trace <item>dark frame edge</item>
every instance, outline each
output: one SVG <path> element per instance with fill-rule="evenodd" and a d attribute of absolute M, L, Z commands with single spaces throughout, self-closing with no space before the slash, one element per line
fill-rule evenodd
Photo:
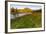
<path fill-rule="evenodd" d="M 45 2 L 44 4 L 44 32 L 45 30 Z"/>
<path fill-rule="evenodd" d="M 39 2 L 33 2 L 21 1 L 5 1 L 5 32 L 6 34 L 9 33 L 20 33 L 31 32 L 38 32 L 45 31 L 45 3 Z M 7 24 L 8 26 L 7 21 L 8 23 L 7 18 L 7 14 L 8 16 L 7 12 L 8 11 L 7 8 L 8 3 L 7 5 L 8 2 L 16 2 L 27 3 L 35 3 L 40 4 L 44 4 L 44 30 L 32 31 L 28 31 L 16 32 L 8 32 L 8 30 L 7 27 L 8 29 Z"/>
<path fill-rule="evenodd" d="M 7 4 L 8 6 L 7 1 L 5 1 L 5 33 L 8 33 L 7 27 L 8 29 L 7 25 L 8 21 L 7 20 Z"/>
<path fill-rule="evenodd" d="M 33 3 L 42 4 L 46 4 L 43 2 L 36 2 L 24 1 L 6 1 L 9 2 L 17 2 L 28 3 Z"/>

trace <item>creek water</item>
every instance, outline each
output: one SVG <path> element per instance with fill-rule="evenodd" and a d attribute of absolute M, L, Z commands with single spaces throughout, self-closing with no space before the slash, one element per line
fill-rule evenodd
<path fill-rule="evenodd" d="M 13 19 L 17 17 L 20 17 L 28 14 L 32 14 L 30 13 L 21 13 L 17 14 L 14 15 L 12 14 L 11 13 L 10 18 Z"/>

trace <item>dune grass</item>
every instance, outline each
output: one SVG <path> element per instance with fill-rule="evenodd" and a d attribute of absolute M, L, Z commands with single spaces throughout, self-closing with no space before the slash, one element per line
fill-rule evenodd
<path fill-rule="evenodd" d="M 15 29 L 24 28 L 40 28 L 41 26 L 41 13 L 35 13 L 27 15 L 20 17 L 16 18 L 15 20 L 11 20 L 11 29 Z"/>

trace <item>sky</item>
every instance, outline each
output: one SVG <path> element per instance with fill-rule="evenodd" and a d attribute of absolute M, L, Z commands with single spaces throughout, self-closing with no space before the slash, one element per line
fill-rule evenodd
<path fill-rule="evenodd" d="M 13 7 L 18 9 L 29 8 L 33 10 L 37 10 L 42 8 L 41 7 L 40 5 L 22 5 L 10 4 L 11 9 Z"/>

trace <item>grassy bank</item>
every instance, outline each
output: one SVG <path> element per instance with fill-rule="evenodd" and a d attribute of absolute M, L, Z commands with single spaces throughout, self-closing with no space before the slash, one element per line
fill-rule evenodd
<path fill-rule="evenodd" d="M 11 29 L 15 29 L 16 27 L 16 29 L 21 28 L 37 28 L 41 27 L 41 13 L 36 13 L 36 12 L 32 14 L 31 14 L 21 17 L 14 19 L 16 20 L 11 20 Z"/>

